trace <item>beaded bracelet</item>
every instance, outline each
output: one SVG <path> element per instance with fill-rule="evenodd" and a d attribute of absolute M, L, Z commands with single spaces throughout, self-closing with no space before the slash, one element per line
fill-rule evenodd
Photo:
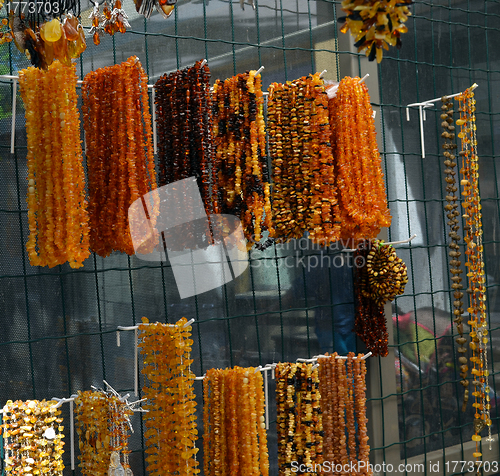
<path fill-rule="evenodd" d="M 46 72 L 32 67 L 19 72 L 20 89 L 25 108 L 28 149 L 27 163 L 28 167 L 28 191 L 27 195 L 29 236 L 26 246 L 30 262 L 34 266 L 47 266 L 52 267 L 68 262 L 73 269 L 83 266 L 83 262 L 89 255 L 89 232 L 87 206 L 85 196 L 85 182 L 82 158 L 76 88 L 76 69 L 74 65 L 68 68 L 55 61 Z"/>
<path fill-rule="evenodd" d="M 62 420 L 59 416 L 62 412 L 55 406 L 57 402 L 32 400 L 24 401 L 16 401 L 8 400 L 3 409 L 3 423 L 0 427 L 3 437 L 5 456 L 5 474 L 9 476 L 18 476 L 30 474 L 45 474 L 56 476 L 62 476 L 64 467 L 62 458 L 63 452 L 64 439 Z"/>
<path fill-rule="evenodd" d="M 163 474 L 194 475 L 200 472 L 196 458 L 198 450 L 195 446 L 197 435 L 195 412 L 196 406 L 193 384 L 195 376 L 190 369 L 191 364 L 190 353 L 193 342 L 191 338 L 191 326 L 185 326 L 187 319 L 183 318 L 173 325 L 158 323 L 148 325 L 147 319 L 143 317 L 143 323 L 139 327 L 141 340 L 140 345 L 141 353 L 144 357 L 144 366 L 141 372 L 144 374 L 146 386 L 142 389 L 148 402 L 143 407 L 149 411 L 145 416 L 146 460 L 148 471 L 152 474 Z"/>

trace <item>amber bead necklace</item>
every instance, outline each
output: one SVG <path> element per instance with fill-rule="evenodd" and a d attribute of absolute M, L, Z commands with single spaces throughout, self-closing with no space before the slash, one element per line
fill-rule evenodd
<path fill-rule="evenodd" d="M 122 401 L 116 396 L 108 392 L 97 390 L 93 391 L 78 392 L 75 401 L 76 430 L 79 436 L 80 461 L 79 466 L 83 475 L 94 476 L 104 476 L 108 474 L 108 470 L 123 467 L 125 476 L 133 476 L 128 461 L 127 441 L 130 435 L 128 428 L 128 417 L 132 414 L 132 410 L 127 409 Z M 120 460 L 120 451 L 124 456 L 123 466 Z"/>
<path fill-rule="evenodd" d="M 469 387 L 468 373 L 466 339 L 464 332 L 462 315 L 463 311 L 463 288 L 461 274 L 462 273 L 460 256 L 461 255 L 459 243 L 460 239 L 458 232 L 460 228 L 458 218 L 461 214 L 457 209 L 459 205 L 457 190 L 458 191 L 455 168 L 457 167 L 456 157 L 455 128 L 453 124 L 453 102 L 451 98 L 443 97 L 441 108 L 442 112 L 440 117 L 442 121 L 441 125 L 444 130 L 440 136 L 444 139 L 443 144 L 446 170 L 444 169 L 446 185 L 446 204 L 444 208 L 447 213 L 448 223 L 450 230 L 448 234 L 451 240 L 449 244 L 449 263 L 454 301 L 453 308 L 454 321 L 459 335 L 456 339 L 458 346 L 461 384 L 465 388 L 462 409 L 465 410 L 469 397 Z M 467 231 L 468 225 L 463 228 Z"/>
<path fill-rule="evenodd" d="M 281 242 L 286 242 L 294 238 L 301 238 L 306 231 L 312 241 L 321 245 L 326 245 L 339 239 L 340 230 L 337 194 L 334 182 L 334 170 L 328 118 L 328 99 L 320 72 L 285 84 L 276 83 L 270 84 L 267 108 L 267 125 L 269 137 L 269 149 L 273 166 L 273 189 L 272 196 L 274 229 L 272 237 Z"/>
<path fill-rule="evenodd" d="M 278 363 L 275 370 L 277 414 L 278 452 L 278 467 L 280 476 L 290 476 L 295 473 L 294 464 L 308 465 L 311 470 L 316 469 L 323 461 L 323 424 L 320 403 L 321 398 L 317 366 L 310 363 Z M 314 475 L 318 472 L 308 472 L 307 474 Z"/>
<path fill-rule="evenodd" d="M 40 401 L 36 400 L 20 401 L 9 400 L 3 408 L 2 423 L 1 427 L 5 454 L 4 458 L 5 464 L 4 468 L 6 476 L 24 476 L 28 474 L 46 474 L 50 476 L 63 476 L 64 463 L 62 458 L 63 452 L 64 438 L 61 414 L 56 401 Z"/>
<path fill-rule="evenodd" d="M 151 120 L 148 95 L 147 76 L 137 57 L 132 57 L 120 64 L 99 69 L 86 75 L 83 81 L 82 90 L 84 126 L 86 137 L 86 150 L 88 177 L 90 228 L 90 249 L 105 258 L 113 251 L 119 251 L 131 255 L 135 253 L 131 238 L 127 210 L 133 202 L 152 190 L 156 189 L 156 175 L 153 153 Z M 145 240 L 144 248 L 141 252 L 146 253 L 156 245 L 156 238 L 146 229 L 143 236 L 149 236 L 151 240 Z"/>
<path fill-rule="evenodd" d="M 203 380 L 204 408 L 204 474 L 208 476 L 269 476 L 269 462 L 264 411 L 264 399 L 263 378 L 259 369 L 235 367 L 228 369 L 210 369 Z"/>
<path fill-rule="evenodd" d="M 154 84 L 158 143 L 159 177 L 159 185 L 161 186 L 193 176 L 197 178 L 198 184 L 207 213 L 218 213 L 217 200 L 212 198 L 210 188 L 213 181 L 211 165 L 212 159 L 212 138 L 211 134 L 212 118 L 210 95 L 210 72 L 206 61 L 198 61 L 195 66 L 164 75 Z"/>
<path fill-rule="evenodd" d="M 473 391 L 475 413 L 474 418 L 474 434 L 471 439 L 476 442 L 476 450 L 472 456 L 478 458 L 482 456 L 479 445 L 481 438 L 480 432 L 487 426 L 489 432 L 487 441 L 492 442 L 491 430 L 489 373 L 487 352 L 488 336 L 488 324 L 486 310 L 486 281 L 484 265 L 484 257 L 481 203 L 479 191 L 479 169 L 477 149 L 475 106 L 474 92 L 468 88 L 464 93 L 456 98 L 459 102 L 460 119 L 455 122 L 461 127 L 458 136 L 461 140 L 462 148 L 460 154 L 462 158 L 461 179 L 464 212 L 463 217 L 467 225 L 464 240 L 466 244 L 466 262 L 468 282 L 469 306 L 467 310 L 469 314 L 469 319 L 472 355 L 470 362 L 472 363 Z"/>
<path fill-rule="evenodd" d="M 341 239 L 346 240 L 353 239 L 353 248 L 358 240 L 375 238 L 383 227 L 390 227 L 391 218 L 388 206 L 380 153 L 377 146 L 375 126 L 370 98 L 366 84 L 360 82 L 360 78 L 345 77 L 341 80 L 335 97 L 329 99 L 329 117 L 332 135 L 331 139 L 336 173 L 335 182 L 339 204 L 341 227 Z"/>
<path fill-rule="evenodd" d="M 144 395 L 148 402 L 142 407 L 149 411 L 145 416 L 146 461 L 148 472 L 155 474 L 176 474 L 183 476 L 199 474 L 198 463 L 196 456 L 198 450 L 195 446 L 198 433 L 195 414 L 196 406 L 193 384 L 195 377 L 191 370 L 192 359 L 190 357 L 192 342 L 191 336 L 192 326 L 186 326 L 187 319 L 183 318 L 173 325 L 158 323 L 150 323 L 143 317 L 143 324 L 139 325 L 140 335 L 140 351 L 144 358 L 144 366 L 141 372 L 145 377 Z"/>
<path fill-rule="evenodd" d="M 267 168 L 266 141 L 263 110 L 264 106 L 264 98 L 261 85 L 261 77 L 255 70 L 221 81 L 217 79 L 213 89 L 213 114 L 214 128 L 213 132 L 215 153 L 214 169 L 217 175 L 217 190 L 221 213 L 233 213 L 241 219 L 245 236 L 250 246 L 261 240 L 263 231 L 270 230 L 272 235 L 272 223 L 270 199 L 270 187 Z"/>
<path fill-rule="evenodd" d="M 360 242 L 354 254 L 355 266 L 354 270 L 355 316 L 355 332 L 362 339 L 366 346 L 374 355 L 388 356 L 388 335 L 384 310 L 385 303 L 394 300 L 396 296 L 404 293 L 405 286 L 408 281 L 406 264 L 397 256 L 394 248 L 380 240 Z"/>
<path fill-rule="evenodd" d="M 89 220 L 85 195 L 85 182 L 82 158 L 76 88 L 77 80 L 75 66 L 67 67 L 55 61 L 46 72 L 33 67 L 20 71 L 19 76 L 21 96 L 25 105 L 26 124 L 28 147 L 27 163 L 28 169 L 28 191 L 27 195 L 29 236 L 26 246 L 31 265 L 52 267 L 68 262 L 73 269 L 83 266 L 83 261 L 90 255 L 89 246 Z"/>
<path fill-rule="evenodd" d="M 319 367 L 319 376 L 324 437 L 323 441 L 324 451 L 324 460 L 336 465 L 340 464 L 365 462 L 367 468 L 369 461 L 370 448 L 368 444 L 366 406 L 366 364 L 362 354 L 349 353 L 347 358 L 339 358 L 336 353 L 330 356 L 323 356 L 318 359 Z"/>

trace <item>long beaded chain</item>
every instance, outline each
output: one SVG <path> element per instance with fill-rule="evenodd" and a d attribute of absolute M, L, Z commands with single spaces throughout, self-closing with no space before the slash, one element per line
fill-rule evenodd
<path fill-rule="evenodd" d="M 323 425 L 320 404 L 321 397 L 319 386 L 318 369 L 311 364 L 301 363 L 279 363 L 275 371 L 277 390 L 276 396 L 277 400 L 278 459 L 279 476 L 297 474 L 293 464 L 308 465 L 307 474 L 319 474 L 314 471 L 323 461 Z"/>
<path fill-rule="evenodd" d="M 213 97 L 214 143 L 216 163 L 214 167 L 218 177 L 217 184 L 218 200 L 220 199 L 221 213 L 231 213 L 240 217 L 249 246 L 261 240 L 263 232 L 272 228 L 270 197 L 270 188 L 267 169 L 266 140 L 263 114 L 264 102 L 260 75 L 255 75 L 256 71 L 251 71 L 222 81 L 217 80 L 214 86 Z"/>
<path fill-rule="evenodd" d="M 479 191 L 479 169 L 477 149 L 475 106 L 474 93 L 468 88 L 462 95 L 458 96 L 460 117 L 455 123 L 461 127 L 458 136 L 461 140 L 462 148 L 460 155 L 462 159 L 462 165 L 461 170 L 464 201 L 463 205 L 464 211 L 463 217 L 466 222 L 466 252 L 467 260 L 465 264 L 467 268 L 469 303 L 468 311 L 469 319 L 472 355 L 470 359 L 472 366 L 474 406 L 475 410 L 472 440 L 476 442 L 476 450 L 472 455 L 478 459 L 482 456 L 479 445 L 481 438 L 480 432 L 487 426 L 489 432 L 487 441 L 492 442 L 491 430 L 489 373 L 487 356 L 488 328 L 486 309 L 486 282 L 484 266 L 484 253 L 482 237 L 483 232 L 482 227 L 481 201 Z"/>
<path fill-rule="evenodd" d="M 345 240 L 352 239 L 356 241 L 362 239 L 376 238 L 382 227 L 389 227 L 391 223 L 390 211 L 388 207 L 380 154 L 377 147 L 375 125 L 367 85 L 359 83 L 360 78 L 344 77 L 340 83 L 335 97 L 329 100 L 329 117 L 332 135 L 331 141 L 333 146 L 336 176 L 336 182 L 341 224 L 341 238 Z"/>
<path fill-rule="evenodd" d="M 161 186 L 193 176 L 197 178 L 198 184 L 207 213 L 218 213 L 218 204 L 210 192 L 213 171 L 211 167 L 212 157 L 212 143 L 211 128 L 212 120 L 209 84 L 210 74 L 208 66 L 199 60 L 195 66 L 164 75 L 154 84 L 158 141 L 159 175 L 159 185 Z"/>
<path fill-rule="evenodd" d="M 196 406 L 193 384 L 195 377 L 190 368 L 192 361 L 190 354 L 193 342 L 191 338 L 191 326 L 186 326 L 187 319 L 183 318 L 173 325 L 159 323 L 149 324 L 145 317 L 139 328 L 141 335 L 140 349 L 144 359 L 143 373 L 146 381 L 143 390 L 147 402 L 143 407 L 149 411 L 145 419 L 146 457 L 148 472 L 155 474 L 177 474 L 181 476 L 195 475 L 200 472 L 196 458 L 198 450 L 195 446 L 197 434 L 195 414 Z"/>
<path fill-rule="evenodd" d="M 274 230 L 273 237 L 282 242 L 286 242 L 293 238 L 301 238 L 307 230 L 310 240 L 324 246 L 339 239 L 340 230 L 337 194 L 334 182 L 334 170 L 328 118 L 328 100 L 323 82 L 318 73 L 284 84 L 273 83 L 269 88 L 269 95 L 267 108 L 268 118 L 269 147 L 273 163 L 273 190 L 272 194 Z"/>
<path fill-rule="evenodd" d="M 441 108 L 442 112 L 440 117 L 442 121 L 441 125 L 444 130 L 440 136 L 444 139 L 442 146 L 444 150 L 445 163 L 446 199 L 445 211 L 447 212 L 448 224 L 451 230 L 448 234 L 450 238 L 449 251 L 450 260 L 449 262 L 454 300 L 453 305 L 454 321 L 459 335 L 456 339 L 458 346 L 461 384 L 465 388 L 462 409 L 465 411 L 469 396 L 468 366 L 466 343 L 468 339 L 464 336 L 463 319 L 463 288 L 461 274 L 462 273 L 460 256 L 461 256 L 459 243 L 460 239 L 458 232 L 460 228 L 458 218 L 460 214 L 458 210 L 459 200 L 455 168 L 457 167 L 456 157 L 455 128 L 453 124 L 453 102 L 451 98 L 443 97 Z M 463 230 L 468 231 L 468 224 Z"/>
<path fill-rule="evenodd" d="M 60 416 L 61 411 L 55 406 L 57 402 L 42 400 L 14 401 L 9 400 L 3 408 L 3 423 L 0 427 L 2 431 L 5 455 L 5 474 L 9 476 L 25 476 L 29 474 L 43 474 L 49 476 L 62 476 L 64 467 L 62 456 L 64 452 L 63 448 L 64 428 L 61 424 L 63 420 Z"/>
<path fill-rule="evenodd" d="M 20 89 L 25 108 L 28 149 L 27 161 L 28 169 L 28 191 L 27 195 L 28 211 L 29 237 L 26 246 L 31 265 L 52 267 L 68 262 L 73 269 L 83 266 L 83 262 L 89 255 L 89 231 L 88 216 L 85 195 L 85 184 L 79 128 L 80 123 L 77 109 L 76 80 L 76 66 L 66 67 L 56 61 L 45 71 L 32 67 L 19 72 Z"/>
<path fill-rule="evenodd" d="M 147 84 L 147 76 L 137 57 L 132 57 L 121 64 L 99 69 L 86 75 L 82 85 L 83 113 L 86 138 L 86 152 L 88 171 L 89 204 L 90 224 L 91 228 L 90 241 L 91 250 L 104 258 L 114 251 L 120 251 L 132 255 L 135 251 L 131 239 L 128 217 L 128 210 L 131 204 L 142 196 L 156 188 L 156 178 L 152 142 L 152 133 Z M 156 245 L 155 237 L 146 231 L 144 235 L 150 238 L 145 240 L 141 252 L 147 253 Z"/>
<path fill-rule="evenodd" d="M 269 462 L 264 417 L 264 400 L 263 379 L 261 373 L 254 368 L 246 368 L 236 367 L 231 369 L 210 369 L 207 373 L 204 380 L 204 474 L 208 476 L 242 476 L 246 475 L 259 476 L 269 476 Z"/>

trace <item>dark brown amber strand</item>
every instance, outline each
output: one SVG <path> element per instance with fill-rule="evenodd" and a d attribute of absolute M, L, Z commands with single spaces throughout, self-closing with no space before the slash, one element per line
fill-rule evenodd
<path fill-rule="evenodd" d="M 212 161 L 211 115 L 211 104 L 209 90 L 210 73 L 207 65 L 199 61 L 195 66 L 164 75 L 155 83 L 155 96 L 158 143 L 159 173 L 159 185 L 163 186 L 192 176 L 196 177 L 207 212 L 212 213 L 214 205 L 210 192 L 210 165 Z"/>
<path fill-rule="evenodd" d="M 454 119 L 453 100 L 443 96 L 441 110 L 441 125 L 443 129 L 441 136 L 443 140 L 442 148 L 444 157 L 446 190 L 446 202 L 445 209 L 448 220 L 447 224 L 450 230 L 448 234 L 450 238 L 449 264 L 453 294 L 453 313 L 457 331 L 459 335 L 456 339 L 458 347 L 461 384 L 465 389 L 463 403 L 464 410 L 469 397 L 468 364 L 467 355 L 468 351 L 466 345 L 468 339 L 464 336 L 463 317 L 463 293 L 461 260 L 460 241 L 461 241 L 459 221 L 460 213 L 458 209 L 460 204 L 457 182 L 457 163 Z"/>

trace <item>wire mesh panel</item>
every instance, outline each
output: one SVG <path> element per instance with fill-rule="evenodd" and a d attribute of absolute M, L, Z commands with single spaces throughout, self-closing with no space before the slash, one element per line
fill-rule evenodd
<path fill-rule="evenodd" d="M 393 341 L 389 358 L 369 360 L 372 420 L 382 422 L 370 435 L 374 454 L 387 461 L 426 463 L 424 469 L 405 471 L 429 473 L 433 450 L 456 460 L 463 459 L 472 433 L 472 408 L 461 414 L 462 389 L 458 383 L 447 257 L 447 236 L 438 108 L 427 109 L 425 123 L 425 160 L 422 155 L 417 112 L 412 109 L 407 123 L 405 105 L 460 91 L 477 81 L 477 119 L 491 344 L 491 410 L 495 435 L 498 426 L 497 393 L 499 356 L 496 343 L 500 337 L 498 292 L 499 200 L 495 145 L 498 140 L 500 105 L 496 86 L 500 71 L 498 50 L 500 2 L 483 0 L 415 2 L 401 50 L 386 51 L 381 66 L 370 65 L 352 46 L 353 38 L 337 35 L 338 0 L 254 0 L 255 8 L 245 2 L 221 0 L 179 1 L 172 18 L 166 20 L 154 13 L 149 21 L 136 14 L 132 0 L 125 0 L 122 7 L 129 13 L 132 28 L 126 34 L 104 37 L 97 48 L 88 37 L 88 48 L 77 64 L 81 79 L 90 71 L 138 56 L 153 83 L 163 73 L 186 67 L 203 58 L 207 58 L 213 81 L 264 65 L 263 87 L 327 69 L 326 77 L 333 80 L 370 71 L 369 86 L 377 118 L 393 223 L 388 236 L 391 241 L 405 239 L 416 232 L 418 238 L 397 250 L 408 266 L 410 279 L 404 295 L 398 298 L 387 317 Z M 193 371 L 199 376 L 212 367 L 257 365 L 306 357 L 333 350 L 343 353 L 362 349 L 352 333 L 354 309 L 350 255 L 333 246 L 327 249 L 313 248 L 306 239 L 250 252 L 250 264 L 244 274 L 220 288 L 181 300 L 169 262 L 149 262 L 117 253 L 105 259 L 92 255 L 78 271 L 66 265 L 51 269 L 30 267 L 25 248 L 28 232 L 26 205 L 27 175 L 24 112 L 19 98 L 15 121 L 15 154 L 10 154 L 13 82 L 0 80 L 0 320 L 0 400 L 63 397 L 106 381 L 121 391 L 133 389 L 134 364 L 133 333 L 121 332 L 121 347 L 116 347 L 116 327 L 137 324 L 142 316 L 170 324 L 183 317 L 196 319 L 193 329 Z M 130 441 L 132 469 L 136 475 L 145 474 L 142 422 L 134 415 L 135 432 Z M 0 47 L 0 73 L 13 74 L 29 65 L 26 59 L 10 44 Z M 269 436 L 272 474 L 276 474 L 276 434 L 272 421 Z M 82 3 L 82 23 L 90 27 L 90 6 Z M 202 384 L 197 381 L 198 415 L 201 427 Z M 271 382 L 271 420 L 275 415 Z M 441 463 L 439 473 L 452 472 Z M 497 440 L 490 455 L 499 453 Z M 483 448 L 484 459 L 490 458 L 487 448 Z"/>

